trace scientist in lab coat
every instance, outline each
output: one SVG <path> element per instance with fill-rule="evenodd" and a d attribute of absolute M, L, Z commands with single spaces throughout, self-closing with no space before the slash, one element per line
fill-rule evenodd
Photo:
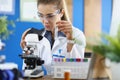
<path fill-rule="evenodd" d="M 39 42 L 38 45 L 37 45 L 39 49 L 39 53 L 35 54 L 42 58 L 45 62 L 45 65 L 50 64 L 51 64 L 52 60 L 52 58 L 56 57 L 75 58 L 84 58 L 84 54 L 86 43 L 85 37 L 82 31 L 72 25 L 68 17 L 68 15 L 66 9 L 67 9 L 65 4 L 65 0 L 37 0 L 37 6 L 38 12 L 37 12 L 39 17 L 41 21 L 44 26 L 44 28 L 40 30 L 33 28 L 31 28 L 25 31 L 22 36 L 21 41 L 21 48 L 22 46 L 23 50 L 26 45 L 25 42 L 26 44 L 27 35 L 30 33 L 34 34 L 34 33 L 40 36 L 44 36 L 43 37 Z M 31 39 L 35 38 L 33 37 L 35 36 L 31 36 Z"/>

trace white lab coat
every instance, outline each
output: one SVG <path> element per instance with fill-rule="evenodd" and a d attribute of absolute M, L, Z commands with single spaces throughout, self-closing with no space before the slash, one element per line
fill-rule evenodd
<path fill-rule="evenodd" d="M 64 56 L 67 58 L 84 58 L 84 52 L 86 44 L 86 40 L 84 35 L 83 32 L 78 29 L 74 27 L 73 28 L 73 37 L 80 41 L 82 44 L 78 44 L 76 43 L 74 44 L 72 49 L 71 52 L 68 53 L 67 50 L 67 38 L 65 37 L 60 37 L 62 36 L 55 38 L 55 40 L 51 51 L 51 47 L 50 44 L 47 38 L 43 37 L 43 39 L 39 41 L 38 47 L 39 53 L 37 54 L 35 54 L 42 58 L 45 62 L 44 64 L 46 65 L 51 64 L 52 60 L 52 55 L 54 54 L 55 55 L 59 55 L 60 54 Z M 62 53 L 59 53 L 59 49 L 63 50 L 60 52 Z M 44 31 L 42 35 L 44 36 L 44 32 L 45 33 Z"/>
<path fill-rule="evenodd" d="M 76 43 L 74 44 L 72 49 L 71 52 L 68 53 L 67 50 L 67 38 L 65 37 L 57 37 L 55 40 L 54 44 L 52 48 L 52 51 L 50 45 L 50 44 L 47 38 L 44 37 L 40 42 L 38 46 L 40 46 L 39 49 L 40 50 L 39 53 L 40 57 L 45 61 L 45 64 L 47 64 L 51 63 L 52 59 L 52 55 L 54 54 L 55 55 L 59 55 L 59 49 L 61 49 L 62 50 L 61 55 L 65 56 L 67 58 L 84 58 L 84 52 L 86 44 L 85 36 L 84 36 L 83 32 L 82 32 L 78 29 L 74 27 L 73 28 L 73 36 L 75 39 L 76 37 L 78 41 L 79 40 L 82 44 L 78 44 Z"/>

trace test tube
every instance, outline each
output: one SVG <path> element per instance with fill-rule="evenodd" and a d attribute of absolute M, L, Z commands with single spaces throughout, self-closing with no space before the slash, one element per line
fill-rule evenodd
<path fill-rule="evenodd" d="M 56 25 L 55 30 L 55 39 L 59 38 L 58 37 L 58 27 Z"/>

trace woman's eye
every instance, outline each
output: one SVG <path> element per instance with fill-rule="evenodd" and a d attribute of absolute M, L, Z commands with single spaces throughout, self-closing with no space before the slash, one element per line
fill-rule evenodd
<path fill-rule="evenodd" d="M 53 15 L 50 15 L 48 16 L 47 17 L 51 18 L 55 16 Z"/>
<path fill-rule="evenodd" d="M 43 17 L 43 15 L 39 15 L 39 17 Z"/>

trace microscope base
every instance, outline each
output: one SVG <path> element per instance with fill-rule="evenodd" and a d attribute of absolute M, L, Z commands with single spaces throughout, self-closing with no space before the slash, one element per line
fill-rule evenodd
<path fill-rule="evenodd" d="M 25 70 L 24 75 L 24 77 L 37 78 L 44 76 L 44 74 L 43 70 L 37 69 L 35 70 Z"/>

